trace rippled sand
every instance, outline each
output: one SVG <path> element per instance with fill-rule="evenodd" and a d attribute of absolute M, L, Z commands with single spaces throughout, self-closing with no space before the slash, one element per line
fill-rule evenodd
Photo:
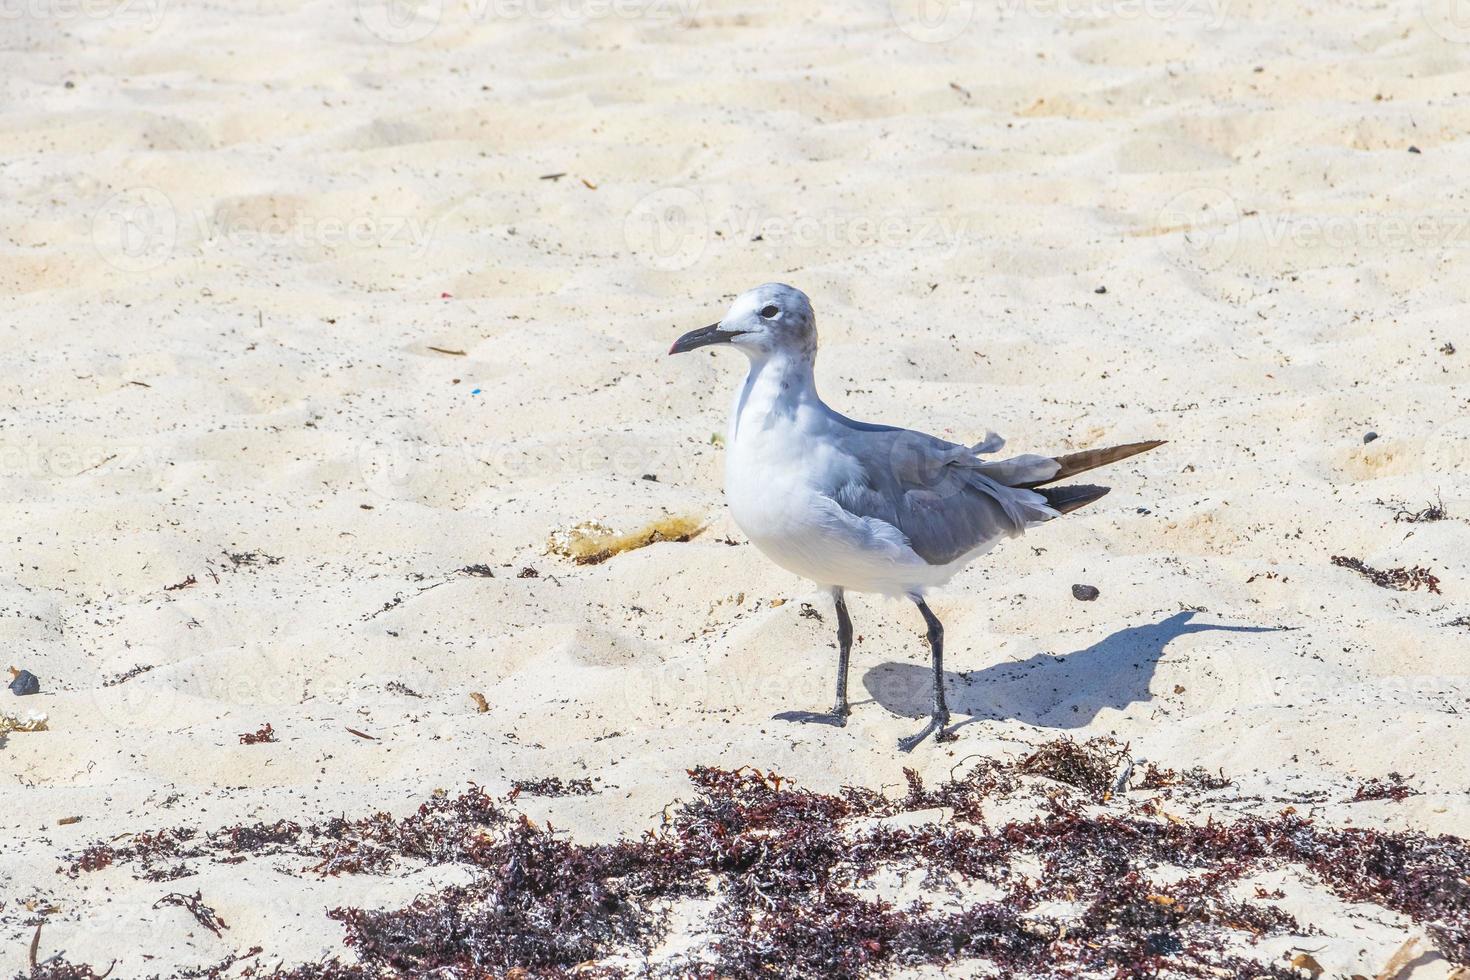
<path fill-rule="evenodd" d="M 1469 28 L 1448 4 L 959 2 L 924 20 L 906 5 L 429 1 L 417 10 L 329 2 L 28 1 L 0 18 L 3 165 L 0 201 L 0 478 L 6 498 L 0 622 L 10 662 L 39 676 L 43 694 L 0 698 L 5 713 L 45 712 L 50 731 L 3 735 L 0 967 L 23 969 L 35 911 L 51 907 L 43 949 L 139 976 L 209 963 L 256 943 L 290 962 L 343 951 L 328 906 L 406 900 L 438 877 L 360 881 L 210 865 L 191 881 L 232 926 L 221 940 L 153 901 L 172 888 L 113 869 L 73 881 L 54 872 L 66 851 L 133 830 L 408 809 L 435 789 L 553 774 L 598 779 L 599 795 L 525 805 L 588 839 L 650 827 L 695 764 L 758 765 L 815 787 L 900 785 L 903 765 L 938 778 L 972 753 L 1012 753 L 1057 734 L 1113 734 L 1161 765 L 1222 767 L 1268 808 L 1321 789 L 1323 820 L 1470 834 L 1470 333 Z M 723 512 L 719 440 L 739 356 L 662 357 L 674 335 L 717 318 L 735 291 L 775 278 L 806 289 L 818 308 L 823 393 L 841 411 L 972 441 L 995 428 L 1020 452 L 1166 437 L 1169 446 L 1109 471 L 1111 497 L 996 551 L 931 603 L 947 626 L 958 741 L 900 757 L 894 740 L 920 727 L 927 669 L 912 608 L 855 597 L 854 716 L 845 731 L 789 724 L 772 715 L 829 703 L 835 632 L 826 598 L 763 560 Z M 583 565 L 545 553 L 549 535 L 591 519 L 624 533 L 670 517 L 708 521 L 705 533 Z M 1381 917 L 1310 942 L 1329 971 L 1374 973 L 1410 933 L 1404 921 Z M 1433 571 L 1443 593 L 1388 591 L 1331 562 L 1334 555 Z M 1397 770 L 1426 792 L 1400 803 L 1342 804 L 1355 782 Z M 1303 921 L 1344 922 L 1341 909 L 1304 900 Z M 1396 521 L 1442 498 L 1448 520 Z M 240 744 L 268 721 L 277 744 Z"/>

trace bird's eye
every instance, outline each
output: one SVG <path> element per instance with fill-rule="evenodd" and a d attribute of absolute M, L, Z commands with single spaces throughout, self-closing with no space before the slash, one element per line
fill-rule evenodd
<path fill-rule="evenodd" d="M 761 317 L 768 319 L 775 318 L 780 312 L 777 306 L 773 305 L 768 305 L 759 311 Z"/>

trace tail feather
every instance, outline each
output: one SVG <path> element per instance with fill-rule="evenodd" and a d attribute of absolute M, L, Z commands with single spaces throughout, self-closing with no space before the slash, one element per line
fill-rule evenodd
<path fill-rule="evenodd" d="M 1044 487 L 1034 491 L 1044 497 L 1051 508 L 1062 514 L 1070 513 L 1105 496 L 1112 488 L 1096 485 L 1070 485 L 1057 487 Z"/>
<path fill-rule="evenodd" d="M 1154 440 L 1098 449 L 1086 450 L 1053 458 L 1058 465 L 1057 472 L 1047 479 L 1018 484 L 1019 488 L 1033 489 L 1062 480 L 1083 472 L 1119 461 L 1165 444 L 1166 440 Z"/>

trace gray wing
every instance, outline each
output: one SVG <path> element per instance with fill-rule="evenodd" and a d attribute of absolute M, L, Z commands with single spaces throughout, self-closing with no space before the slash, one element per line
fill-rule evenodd
<path fill-rule="evenodd" d="M 1021 534 L 1028 525 L 1057 516 L 1039 493 L 1007 486 L 983 472 L 997 464 L 985 464 L 968 448 L 914 431 L 854 423 L 842 439 L 842 448 L 852 465 L 832 498 L 849 513 L 890 523 L 906 536 L 913 551 L 930 564 L 943 565 L 1004 538 Z"/>

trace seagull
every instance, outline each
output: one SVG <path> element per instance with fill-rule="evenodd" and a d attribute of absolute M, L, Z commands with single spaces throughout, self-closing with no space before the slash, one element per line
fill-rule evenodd
<path fill-rule="evenodd" d="M 777 565 L 830 590 L 836 608 L 838 652 L 835 705 L 827 715 L 806 714 L 803 719 L 843 726 L 850 712 L 847 683 L 853 630 L 844 595 L 850 590 L 913 600 L 926 625 L 933 670 L 932 713 L 924 730 L 898 743 L 907 752 L 933 733 L 937 741 L 952 737 L 943 681 L 943 627 L 924 597 L 1001 541 L 1098 500 L 1110 490 L 1100 485 L 1049 485 L 1164 444 L 1148 441 L 1051 457 L 1030 454 L 986 462 L 980 456 L 997 452 L 1005 442 L 993 433 L 971 447 L 900 427 L 859 422 L 835 412 L 819 397 L 813 374 L 818 341 L 809 297 L 792 286 L 770 282 L 738 295 L 721 321 L 685 334 L 672 343 L 670 355 L 714 345 L 735 347 L 749 358 L 749 370 L 733 401 L 725 446 L 725 493 L 733 520 L 754 545 Z"/>

